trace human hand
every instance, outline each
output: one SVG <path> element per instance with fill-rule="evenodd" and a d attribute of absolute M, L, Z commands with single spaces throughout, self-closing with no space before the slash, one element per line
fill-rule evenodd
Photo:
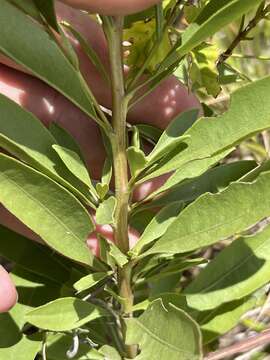
<path fill-rule="evenodd" d="M 22 71 L 14 70 L 17 66 L 4 57 L 0 57 L 0 92 L 34 114 L 47 126 L 54 120 L 73 136 L 80 146 L 93 178 L 99 179 L 106 154 L 103 145 L 98 126 L 77 108 L 60 94 L 39 80 Z M 133 108 L 128 115 L 128 121 L 133 124 L 140 123 L 146 123 L 164 129 L 175 116 L 181 112 L 194 107 L 200 108 L 198 100 L 191 94 L 184 87 L 176 78 L 172 76 L 161 83 L 159 87 Z M 106 68 L 109 69 L 108 51 L 105 38 L 101 29 L 97 23 L 90 21 L 88 16 L 63 4 L 57 3 L 57 12 L 59 19 L 68 21 L 86 37 L 100 57 Z M 80 68 L 99 103 L 108 108 L 111 108 L 111 96 L 109 88 L 94 66 L 90 63 L 80 46 L 75 40 L 71 39 L 80 61 Z M 16 291 L 6 272 L 1 267 L 0 272 L 0 311 L 7 311 L 16 301 Z M 28 229 L 13 216 L 0 206 L 0 223 L 32 239 L 42 241 L 33 232 Z M 136 191 L 134 195 L 137 200 L 144 197 L 161 185 L 164 181 L 164 177 L 142 184 Z M 97 231 L 110 240 L 113 240 L 113 229 L 109 226 L 98 226 Z M 88 244 L 94 253 L 98 255 L 98 242 L 95 234 L 90 234 Z M 130 240 L 135 243 L 138 233 L 130 230 Z"/>

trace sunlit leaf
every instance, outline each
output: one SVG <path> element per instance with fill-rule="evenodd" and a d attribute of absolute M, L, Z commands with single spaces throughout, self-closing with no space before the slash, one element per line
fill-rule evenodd
<path fill-rule="evenodd" d="M 138 344 L 141 352 L 137 357 L 138 360 L 146 360 L 155 357 L 157 353 L 160 360 L 166 360 L 169 358 L 172 360 L 190 360 L 201 359 L 201 338 L 198 325 L 183 311 L 170 304 L 166 309 L 160 299 L 153 302 L 143 314 L 138 318 L 126 320 L 127 326 L 127 344 Z"/>
<path fill-rule="evenodd" d="M 28 322 L 40 328 L 52 331 L 66 331 L 74 329 L 80 327 L 89 322 L 102 316 L 102 311 L 93 305 L 85 301 L 80 300 L 75 298 L 61 298 L 46 304 L 35 309 L 27 313 L 26 318 Z"/>
<path fill-rule="evenodd" d="M 0 199 L 1 203 L 12 213 L 37 234 L 50 246 L 62 254 L 74 260 L 90 265 L 92 265 L 94 259 L 86 244 L 87 237 L 94 227 L 88 212 L 72 194 L 46 176 L 10 157 L 0 154 L 0 184 L 1 188 Z"/>

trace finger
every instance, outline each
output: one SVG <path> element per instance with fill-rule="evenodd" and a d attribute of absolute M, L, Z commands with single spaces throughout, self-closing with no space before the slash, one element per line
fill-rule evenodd
<path fill-rule="evenodd" d="M 181 112 L 193 108 L 201 108 L 199 101 L 193 94 L 188 92 L 187 90 L 176 77 L 172 76 L 165 80 L 150 94 L 141 101 L 132 109 L 128 115 L 128 120 L 132 123 L 145 123 L 160 127 L 161 129 L 165 129 L 170 121 Z M 104 35 L 100 26 L 87 15 L 70 7 L 58 2 L 56 7 L 59 20 L 64 20 L 71 23 L 77 31 L 81 32 L 89 43 L 98 54 L 105 67 L 109 72 L 109 62 L 108 49 Z M 111 93 L 108 85 L 93 64 L 89 60 L 79 43 L 70 36 L 70 38 L 78 55 L 81 70 L 88 84 L 101 105 L 111 109 Z M 5 62 L 10 64 L 10 59 Z"/>
<path fill-rule="evenodd" d="M 103 237 L 108 241 L 114 243 L 115 241 L 113 228 L 109 225 L 100 225 L 96 224 L 96 231 L 89 235 L 89 236 L 87 240 L 87 244 L 88 246 L 95 255 L 99 257 L 100 255 L 100 249 L 99 242 L 97 238 L 97 234 L 99 234 Z M 130 228 L 128 233 L 129 239 L 129 245 L 131 249 L 134 245 L 135 245 L 138 240 L 140 236 L 138 232 L 134 229 Z"/>
<path fill-rule="evenodd" d="M 54 121 L 67 130 L 75 139 L 79 144 L 89 169 L 93 178 L 98 179 L 100 175 L 105 157 L 105 153 L 100 134 L 99 129 L 94 121 L 92 120 L 65 98 L 47 85 L 37 79 L 0 64 L 0 93 L 8 97 L 18 104 L 34 114 L 47 126 Z"/>
<path fill-rule="evenodd" d="M 98 0 L 100 1 L 94 0 L 60 0 L 63 2 L 71 6 L 88 11 L 93 13 L 97 13 L 105 15 L 126 15 L 138 12 L 146 9 L 161 1 L 162 0 L 138 0 L 134 1 L 130 0 Z"/>
<path fill-rule="evenodd" d="M 6 312 L 8 311 L 16 304 L 18 295 L 17 294 L 15 287 L 9 275 L 5 269 L 0 265 L 0 313 Z"/>
<path fill-rule="evenodd" d="M 144 123 L 159 127 L 161 129 L 165 129 L 173 118 L 180 113 L 189 109 L 194 108 L 202 109 L 200 103 L 194 94 L 188 92 L 187 88 L 174 76 L 173 75 L 161 82 L 161 84 L 134 107 L 128 114 L 128 121 L 132 123 Z M 67 6 L 58 3 L 57 8 L 59 19 L 69 21 L 78 31 L 82 33 L 87 40 L 98 54 L 105 67 L 109 72 L 109 57 L 107 44 L 103 33 L 99 25 L 93 21 L 89 21 L 89 17 Z M 81 70 L 88 84 L 101 104 L 107 108 L 111 108 L 111 92 L 107 84 L 92 64 L 79 44 L 73 40 L 73 45 L 78 55 Z"/>

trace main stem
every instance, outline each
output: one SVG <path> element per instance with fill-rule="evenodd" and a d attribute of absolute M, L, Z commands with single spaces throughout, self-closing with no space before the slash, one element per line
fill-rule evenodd
<path fill-rule="evenodd" d="M 130 195 L 128 180 L 128 164 L 126 151 L 127 145 L 126 126 L 126 122 L 128 102 L 125 95 L 125 88 L 123 68 L 122 43 L 123 25 L 123 17 L 113 17 L 107 34 L 110 54 L 112 93 L 112 114 L 113 132 L 111 141 L 113 150 L 114 173 L 115 183 L 115 191 L 117 203 L 115 213 L 115 238 L 117 245 L 121 251 L 126 255 L 129 250 L 128 225 L 128 211 Z M 125 299 L 122 308 L 122 314 L 123 318 L 128 317 L 132 317 L 133 299 L 133 295 L 131 285 L 131 265 L 128 264 L 122 268 L 118 269 L 119 296 Z M 136 348 L 133 346 L 126 346 L 126 355 L 130 358 L 136 357 Z M 125 325 L 124 320 L 122 322 L 123 339 L 125 342 Z"/>

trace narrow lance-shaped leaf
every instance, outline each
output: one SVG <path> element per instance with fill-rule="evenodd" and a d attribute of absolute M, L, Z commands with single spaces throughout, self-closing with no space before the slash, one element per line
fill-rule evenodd
<path fill-rule="evenodd" d="M 111 273 L 98 272 L 98 273 L 89 274 L 82 278 L 73 285 L 75 289 L 78 293 L 86 290 L 90 290 L 90 289 L 98 284 L 108 277 Z"/>
<path fill-rule="evenodd" d="M 54 6 L 54 0 L 34 0 L 35 3 L 40 12 L 46 20 L 51 27 L 56 31 L 59 32 L 59 26 L 56 17 Z"/>
<path fill-rule="evenodd" d="M 132 249 L 130 253 L 134 255 L 138 254 L 144 246 L 148 244 L 162 236 L 166 232 L 168 228 L 173 222 L 179 214 L 183 207 L 183 203 L 179 202 L 175 202 L 158 211 L 158 213 L 152 220 L 146 228 L 140 238 L 136 244 Z"/>
<path fill-rule="evenodd" d="M 49 126 L 49 130 L 53 136 L 56 141 L 56 143 L 63 147 L 64 147 L 78 154 L 78 155 L 82 160 L 85 163 L 84 158 L 80 147 L 76 141 L 68 131 L 55 122 L 51 122 Z"/>
<path fill-rule="evenodd" d="M 187 138 L 183 135 L 192 125 L 196 120 L 198 116 L 198 109 L 192 109 L 192 110 L 182 113 L 173 120 L 162 134 L 158 142 L 152 151 L 147 157 L 147 160 L 152 163 L 152 162 L 156 161 L 163 156 L 169 152 L 174 148 L 181 142 Z"/>
<path fill-rule="evenodd" d="M 215 167 L 209 170 L 202 175 L 196 178 L 191 180 L 187 180 L 181 184 L 172 188 L 169 192 L 158 198 L 150 203 L 149 206 L 154 207 L 159 206 L 163 206 L 173 202 L 178 201 L 190 202 L 194 200 L 201 195 L 207 192 L 216 193 L 220 191 L 225 189 L 230 183 L 238 180 L 255 168 L 257 162 L 253 161 L 245 160 L 243 161 L 237 161 L 232 163 L 224 164 Z"/>
<path fill-rule="evenodd" d="M 262 287 L 269 281 L 270 263 L 270 228 L 269 226 L 257 235 L 235 240 L 231 245 L 226 248 L 213 260 L 209 264 L 190 285 L 186 288 L 185 292 L 190 306 L 202 310 L 207 310 L 218 306 L 225 302 L 237 300 L 250 294 Z"/>
<path fill-rule="evenodd" d="M 155 243 L 153 247 L 142 255 L 145 256 L 151 253 L 166 253 L 171 254 L 187 252 L 211 245 L 220 240 L 244 230 L 263 218 L 270 215 L 270 203 L 264 200 L 270 196 L 270 171 L 260 175 L 254 183 L 234 183 L 222 192 L 214 195 L 208 193 L 200 197 L 190 205 L 186 207 L 168 229 L 166 233 Z"/>
<path fill-rule="evenodd" d="M 39 21 L 40 19 L 40 14 L 38 9 L 34 1 L 35 0 L 9 0 L 9 2 L 14 4 L 15 5 L 20 9 L 33 18 Z"/>
<path fill-rule="evenodd" d="M 144 201 L 145 202 L 168 190 L 169 190 L 175 186 L 179 185 L 185 181 L 189 182 L 188 181 L 192 179 L 200 176 L 204 173 L 210 168 L 214 166 L 221 160 L 226 156 L 231 153 L 232 149 L 226 151 L 212 157 L 192 161 L 185 164 L 178 170 L 170 176 L 168 180 L 162 186 L 147 197 Z"/>
<path fill-rule="evenodd" d="M 87 169 L 85 165 L 78 154 L 72 150 L 69 149 L 59 145 L 53 145 L 53 148 L 56 152 L 67 168 L 71 173 L 89 188 L 94 198 L 97 199 L 97 194 L 95 189 L 92 183 Z"/>
<path fill-rule="evenodd" d="M 7 0 L 1 0 L 0 25 L 1 30 L 0 49 L 3 53 L 19 64 L 23 66 L 39 78 L 60 92 L 89 115 L 94 116 L 94 111 L 80 79 L 79 74 L 73 67 L 62 51 L 53 40 L 39 24 L 35 22 Z"/>
<path fill-rule="evenodd" d="M 11 154 L 24 161 L 30 165 L 50 176 L 69 189 L 81 199 L 90 205 L 95 208 L 88 196 L 88 191 L 86 192 L 79 182 L 66 168 L 55 152 L 52 147 L 57 141 L 42 123 L 31 113 L 25 110 L 6 97 L 0 94 L 0 106 L 1 110 L 0 125 L 0 146 Z M 63 130 L 62 132 L 62 140 L 63 138 Z"/>
<path fill-rule="evenodd" d="M 12 213 L 37 234 L 50 246 L 62 254 L 72 259 L 89 265 L 93 264 L 93 256 L 87 246 L 86 241 L 87 237 L 94 227 L 90 217 L 87 211 L 73 195 L 46 176 L 10 157 L 0 154 L 0 202 Z"/>
<path fill-rule="evenodd" d="M 71 33 L 76 39 L 80 44 L 85 53 L 91 62 L 92 62 L 108 84 L 110 84 L 110 79 L 109 77 L 106 69 L 98 55 L 92 47 L 91 45 L 80 32 L 79 32 L 70 24 L 65 21 L 60 22 L 65 28 L 71 32 Z"/>
<path fill-rule="evenodd" d="M 161 300 L 160 298 L 152 303 L 144 313 L 138 318 L 134 318 L 126 321 L 127 327 L 127 344 L 138 344 L 141 351 L 136 359 L 141 360 L 147 360 L 153 358 L 158 354 L 159 360 L 167 360 L 168 358 L 172 360 L 193 360 L 202 358 L 201 349 L 201 337 L 198 325 L 183 311 L 170 304 L 165 308 Z"/>
<path fill-rule="evenodd" d="M 142 181 L 161 175 L 180 168 L 188 162 L 213 156 L 220 152 L 233 147 L 245 139 L 270 127 L 270 92 L 268 91 L 270 86 L 270 77 L 266 77 L 251 84 L 243 87 L 232 94 L 230 107 L 227 112 L 217 117 L 205 118 L 201 118 L 184 134 L 190 137 L 183 142 L 187 145 L 172 157 L 165 158 L 157 169 L 146 175 Z"/>
<path fill-rule="evenodd" d="M 56 300 L 39 307 L 29 312 L 26 316 L 26 320 L 33 325 L 39 328 L 48 330 L 53 331 L 68 331 L 82 326 L 85 324 L 102 316 L 103 313 L 102 310 L 91 304 L 85 301 L 78 299 L 70 297 L 60 298 Z"/>

